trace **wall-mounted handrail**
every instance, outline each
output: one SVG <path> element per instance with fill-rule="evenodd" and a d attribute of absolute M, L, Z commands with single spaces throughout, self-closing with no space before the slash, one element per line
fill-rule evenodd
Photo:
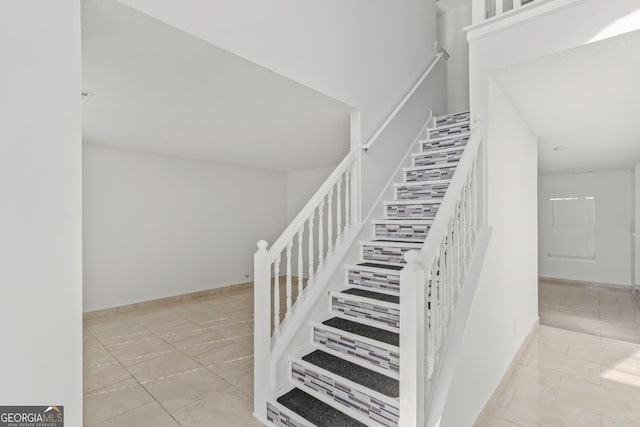
<path fill-rule="evenodd" d="M 449 57 L 447 53 L 439 52 L 418 80 L 409 91 L 402 99 L 389 116 L 382 124 L 374 134 L 368 141 L 367 143 L 362 145 L 362 149 L 366 151 L 371 148 L 376 141 L 392 121 L 430 74 L 441 59 Z"/>

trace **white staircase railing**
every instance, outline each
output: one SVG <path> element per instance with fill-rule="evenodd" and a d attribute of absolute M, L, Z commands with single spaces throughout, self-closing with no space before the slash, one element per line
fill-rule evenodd
<path fill-rule="evenodd" d="M 254 256 L 254 408 L 264 408 L 271 391 L 277 386 L 277 370 L 274 350 L 285 333 L 290 337 L 295 333 L 298 317 L 303 317 L 310 307 L 300 308 L 305 301 L 305 296 L 323 284 L 317 284 L 327 265 L 350 231 L 360 229 L 360 187 L 358 170 L 362 153 L 359 141 L 360 133 L 360 112 L 354 112 L 351 119 L 352 127 L 351 131 L 352 147 L 350 151 L 272 246 L 267 250 L 268 243 L 263 240 L 257 243 L 258 249 Z"/>
<path fill-rule="evenodd" d="M 430 394 L 441 363 L 441 357 L 456 308 L 463 291 L 463 286 L 483 222 L 483 201 L 484 181 L 479 159 L 483 138 L 483 127 L 476 125 L 420 252 L 411 251 L 406 254 L 407 266 L 402 270 L 400 280 L 400 310 L 401 314 L 400 331 L 400 427 L 424 426 L 427 418 L 426 411 L 429 407 Z"/>
<path fill-rule="evenodd" d="M 500 16 L 508 12 L 515 11 L 537 0 L 475 0 L 478 1 L 482 1 L 484 4 L 483 12 L 484 10 L 483 20 L 487 20 L 496 17 Z"/>

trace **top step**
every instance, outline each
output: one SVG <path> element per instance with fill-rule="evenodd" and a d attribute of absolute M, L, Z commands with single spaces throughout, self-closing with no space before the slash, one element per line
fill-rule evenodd
<path fill-rule="evenodd" d="M 462 112 L 436 117 L 436 127 L 465 122 L 470 121 L 470 111 Z"/>

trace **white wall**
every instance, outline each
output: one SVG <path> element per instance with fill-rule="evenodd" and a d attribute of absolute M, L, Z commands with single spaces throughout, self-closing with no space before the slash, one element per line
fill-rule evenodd
<path fill-rule="evenodd" d="M 467 35 L 470 42 L 470 93 L 471 109 L 474 115 L 487 114 L 489 80 L 492 72 L 516 64 L 586 44 L 595 41 L 632 31 L 640 28 L 640 5 L 637 0 L 609 0 L 605 2 L 598 0 L 587 1 L 574 1 L 572 6 L 526 20 L 492 33 L 485 34 L 492 26 L 486 26 L 470 30 Z M 484 0 L 474 0 L 473 6 L 474 10 L 484 4 Z M 553 2 L 546 2 L 546 6 L 569 2 L 565 0 L 557 0 Z"/>
<path fill-rule="evenodd" d="M 362 110 L 365 140 L 371 136 L 426 68 L 434 56 L 436 28 L 436 12 L 435 1 L 413 0 L 331 0 L 327 1 L 287 0 L 268 2 L 261 0 L 216 0 L 205 2 L 198 0 L 118 0 L 123 3 L 296 81 Z"/>
<path fill-rule="evenodd" d="M 631 282 L 632 254 L 632 246 L 631 231 L 633 226 L 632 207 L 631 171 L 627 170 L 561 175 L 540 175 L 538 204 L 539 214 L 539 276 L 546 277 L 629 286 Z M 552 230 L 544 226 L 550 222 L 549 198 L 574 197 L 577 196 L 595 196 L 595 261 L 590 261 L 553 257 L 548 257 L 548 252 Z"/>
<path fill-rule="evenodd" d="M 498 385 L 524 339 L 538 318 L 537 292 L 537 138 L 497 85 L 491 81 L 489 114 L 502 120 L 490 122 L 487 129 L 488 197 L 488 221 L 493 231 L 469 321 L 468 327 L 441 426 L 452 427 L 471 426 Z"/>
<path fill-rule="evenodd" d="M 286 174 L 280 173 L 101 147 L 85 144 L 83 157 L 84 177 L 84 310 L 89 311 L 224 286 L 253 280 L 253 255 L 258 240 L 263 239 L 273 242 L 286 225 Z"/>
<path fill-rule="evenodd" d="M 466 34 L 463 29 L 471 25 L 472 13 L 472 7 L 471 2 L 469 2 L 437 16 L 437 39 L 440 44 L 450 55 L 447 66 L 447 108 L 449 112 L 454 112 L 469 110 L 469 49 Z"/>
<path fill-rule="evenodd" d="M 334 171 L 335 167 L 313 169 L 287 173 L 286 178 L 287 204 L 287 222 L 291 222 L 299 212 L 303 208 L 313 195 L 325 181 L 328 176 Z"/>
<path fill-rule="evenodd" d="M 76 0 L 60 2 L 7 0 L 0 3 L 0 49 L 3 65 L 0 69 L 0 213 L 0 334 L 2 345 L 0 356 L 0 402 L 4 405 L 65 405 L 66 426 L 82 426 L 82 288 L 81 217 L 80 62 L 80 2 Z"/>

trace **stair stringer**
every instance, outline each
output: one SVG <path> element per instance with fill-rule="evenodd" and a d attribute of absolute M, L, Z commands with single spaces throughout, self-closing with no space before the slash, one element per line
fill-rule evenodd
<path fill-rule="evenodd" d="M 432 120 L 436 117 L 432 115 L 427 121 L 408 148 L 400 163 L 392 174 L 370 210 L 360 223 L 351 230 L 345 238 L 342 251 L 334 255 L 321 274 L 318 288 L 309 293 L 300 309 L 308 314 L 299 318 L 296 330 L 283 330 L 277 346 L 272 349 L 271 369 L 277 371 L 277 385 L 281 386 L 289 381 L 289 354 L 298 354 L 302 349 L 314 346 L 310 322 L 316 322 L 320 323 L 331 316 L 330 305 L 322 297 L 329 298 L 329 292 L 343 290 L 346 286 L 344 264 L 354 265 L 361 261 L 361 251 L 360 242 L 371 240 L 372 234 L 373 221 L 380 218 L 384 215 L 384 200 L 393 200 L 395 193 L 394 183 L 403 181 L 403 168 L 411 166 L 412 162 L 412 153 L 418 149 L 421 140 L 425 139 L 426 129 L 432 125 Z M 366 161 L 366 153 L 363 153 L 363 162 Z"/>

